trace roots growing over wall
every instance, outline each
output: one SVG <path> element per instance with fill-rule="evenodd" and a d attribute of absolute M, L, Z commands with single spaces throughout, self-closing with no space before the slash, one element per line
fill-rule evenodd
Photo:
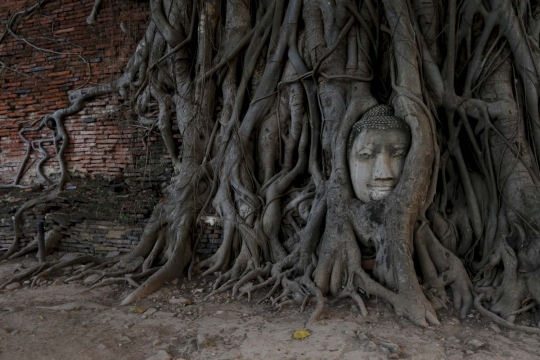
<path fill-rule="evenodd" d="M 125 280 L 137 288 L 122 304 L 143 298 L 167 282 L 185 275 L 218 275 L 211 295 L 230 290 L 234 296 L 251 296 L 258 291 L 277 308 L 293 304 L 304 308 L 311 298 L 318 304 L 307 325 L 315 322 L 327 298 L 351 298 L 365 317 L 367 311 L 362 299 L 372 294 L 389 302 L 396 312 L 419 325 L 438 324 L 436 310 L 453 306 L 463 318 L 473 306 L 500 324 L 511 327 L 517 313 L 533 308 L 540 300 L 540 221 L 537 150 L 540 145 L 540 119 L 538 111 L 538 63 L 540 23 L 537 2 L 504 0 L 449 2 L 406 0 L 325 1 L 151 0 L 151 22 L 121 77 L 111 84 L 72 92 L 71 106 L 47 116 L 33 132 L 47 126 L 53 131 L 62 175 L 55 191 L 63 188 L 67 174 L 62 152 L 70 137 L 63 129 L 63 118 L 80 111 L 88 100 L 118 92 L 133 109 L 141 123 L 158 127 L 177 172 L 162 201 L 155 209 L 137 248 L 125 258 L 110 260 L 82 256 L 67 263 L 42 264 L 15 278 L 34 276 L 34 282 L 64 265 L 88 264 L 68 281 L 96 273 L 101 275 L 95 287 Z M 400 181 L 390 196 L 383 200 L 364 203 L 354 197 L 347 165 L 347 140 L 352 127 L 364 112 L 380 103 L 390 103 L 411 128 L 412 143 Z M 194 255 L 201 236 L 201 216 L 215 213 L 223 220 L 224 240 L 216 255 L 199 262 Z M 23 206 L 15 216 L 16 238 L 3 258 L 13 256 L 18 249 L 20 215 L 26 208 L 55 197 L 54 191 Z M 178 150 L 172 137 L 172 125 L 176 123 L 184 139 Z M 362 260 L 374 258 L 374 269 L 362 269 Z M 88 22 L 95 24 L 100 1 L 96 3 Z M 11 186 L 18 186 L 23 170 Z"/>

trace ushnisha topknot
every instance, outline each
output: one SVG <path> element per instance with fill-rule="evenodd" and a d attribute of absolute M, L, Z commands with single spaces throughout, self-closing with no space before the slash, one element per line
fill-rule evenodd
<path fill-rule="evenodd" d="M 396 129 L 401 129 L 410 131 L 409 125 L 401 118 L 394 116 L 394 110 L 392 106 L 383 104 L 384 105 L 377 105 L 366 111 L 360 119 L 353 126 L 348 140 L 347 147 L 349 149 L 351 148 L 357 136 L 365 129 L 375 129 L 379 130 Z"/>

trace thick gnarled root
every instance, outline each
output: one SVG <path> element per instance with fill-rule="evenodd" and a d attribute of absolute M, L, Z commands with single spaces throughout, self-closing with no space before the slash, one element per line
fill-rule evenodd
<path fill-rule="evenodd" d="M 396 314 L 402 316 L 409 318 L 412 322 L 420 326 L 425 327 L 429 325 L 440 325 L 435 312 L 430 302 L 424 297 L 422 292 L 418 293 L 394 293 L 374 280 L 365 272 L 361 268 L 354 274 L 354 284 L 362 289 L 367 293 L 383 299 L 392 305 Z"/>
<path fill-rule="evenodd" d="M 539 335 L 540 335 L 540 328 L 533 327 L 527 326 L 517 325 L 512 322 L 508 321 L 501 317 L 486 309 L 482 305 L 482 303 L 486 298 L 485 294 L 482 293 L 475 298 L 474 304 L 476 308 L 481 314 L 489 319 L 498 325 L 502 326 L 511 330 L 517 330 Z"/>
<path fill-rule="evenodd" d="M 425 293 L 435 307 L 445 307 L 448 300 L 446 292 L 446 287 L 451 287 L 454 308 L 460 312 L 460 317 L 465 318 L 469 312 L 473 305 L 474 291 L 468 275 L 461 261 L 449 250 L 440 243 L 431 230 L 426 224 L 422 224 L 416 232 L 415 237 L 415 246 L 423 273 Z"/>
<path fill-rule="evenodd" d="M 42 263 L 34 266 L 24 272 L 19 273 L 0 285 L 0 290 L 2 290 L 8 285 L 14 282 L 24 280 L 24 279 L 34 277 L 32 282 L 32 286 L 36 285 L 40 279 L 44 278 L 49 275 L 55 271 L 59 270 L 66 267 L 90 262 L 96 264 L 103 263 L 104 259 L 97 258 L 93 256 L 87 255 L 83 255 L 67 261 L 55 261 Z"/>
<path fill-rule="evenodd" d="M 53 229 L 48 231 L 45 235 L 45 245 L 46 251 L 45 249 L 46 254 L 51 254 L 55 250 L 63 236 L 61 232 L 57 230 Z M 19 251 L 9 257 L 9 259 L 14 259 L 23 256 L 27 254 L 38 250 L 38 243 L 37 239 L 36 239 Z"/>

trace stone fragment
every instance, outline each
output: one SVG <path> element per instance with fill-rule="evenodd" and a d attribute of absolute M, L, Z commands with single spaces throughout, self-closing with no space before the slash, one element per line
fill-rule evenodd
<path fill-rule="evenodd" d="M 172 359 L 172 357 L 169 353 L 164 350 L 159 350 L 157 354 L 146 359 L 147 360 L 168 360 Z"/>
<path fill-rule="evenodd" d="M 22 286 L 21 285 L 19 282 L 15 282 L 10 284 L 5 287 L 6 290 L 11 291 L 18 289 Z"/>
<path fill-rule="evenodd" d="M 398 353 L 400 352 L 400 348 L 397 344 L 389 343 L 381 343 L 380 346 L 387 349 L 392 353 Z"/>
<path fill-rule="evenodd" d="M 97 274 L 92 274 L 85 278 L 83 282 L 84 282 L 85 285 L 89 285 L 92 284 L 99 279 L 101 275 Z"/>
<path fill-rule="evenodd" d="M 370 339 L 365 333 L 361 332 L 360 331 L 357 335 L 357 337 L 362 343 L 370 341 Z"/>
<path fill-rule="evenodd" d="M 461 341 L 457 338 L 455 336 L 451 336 L 446 339 L 448 341 L 446 342 L 455 343 L 460 343 Z"/>
<path fill-rule="evenodd" d="M 176 304 L 176 305 L 180 304 L 185 306 L 193 304 L 192 303 L 192 301 L 188 299 L 182 298 L 171 298 L 169 301 L 170 304 Z"/>
<path fill-rule="evenodd" d="M 473 339 L 469 341 L 468 340 L 467 344 L 472 350 L 477 351 L 484 347 L 485 347 L 485 343 L 482 342 L 476 339 Z"/>
<path fill-rule="evenodd" d="M 112 258 L 116 257 L 120 255 L 120 252 L 118 251 L 110 251 L 112 252 L 108 252 L 105 256 L 105 258 Z"/>
<path fill-rule="evenodd" d="M 364 346 L 366 350 L 372 352 L 377 350 L 377 346 L 374 342 L 370 341 L 369 341 L 365 343 Z"/>
<path fill-rule="evenodd" d="M 158 346 L 162 344 L 162 341 L 158 339 L 156 339 L 152 342 L 152 346 L 154 347 Z"/>
<path fill-rule="evenodd" d="M 439 339 L 440 337 L 435 331 L 431 330 L 426 330 L 425 329 L 424 334 L 433 339 Z"/>
<path fill-rule="evenodd" d="M 154 308 L 148 308 L 144 313 L 144 315 L 148 317 L 151 316 L 157 312 L 158 310 Z"/>
<path fill-rule="evenodd" d="M 207 343 L 206 337 L 202 334 L 198 334 L 196 338 L 197 344 L 198 349 L 200 350 L 206 347 Z"/>
<path fill-rule="evenodd" d="M 129 337 L 120 335 L 115 338 L 118 343 L 123 344 L 130 343 L 131 341 L 131 339 Z"/>
<path fill-rule="evenodd" d="M 79 257 L 82 254 L 76 253 L 65 253 L 59 260 L 59 262 L 66 262 L 74 259 Z"/>
<path fill-rule="evenodd" d="M 496 333 L 501 333 L 502 330 L 501 329 L 497 324 L 493 323 L 491 323 L 490 328 Z"/>
<path fill-rule="evenodd" d="M 100 351 L 102 351 L 106 349 L 106 346 L 102 344 L 100 344 L 97 346 L 97 350 Z"/>
<path fill-rule="evenodd" d="M 177 314 L 170 312 L 158 311 L 154 313 L 155 318 L 156 317 L 173 317 Z"/>

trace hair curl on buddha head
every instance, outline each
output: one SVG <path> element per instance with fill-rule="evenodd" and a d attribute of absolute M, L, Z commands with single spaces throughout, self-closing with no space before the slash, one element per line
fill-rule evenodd
<path fill-rule="evenodd" d="M 347 149 L 350 150 L 357 136 L 365 129 L 387 130 L 396 129 L 401 129 L 410 132 L 410 127 L 404 120 L 398 117 L 394 116 L 394 110 L 392 106 L 388 105 L 376 105 L 364 113 L 362 117 L 354 124 L 348 139 Z"/>

